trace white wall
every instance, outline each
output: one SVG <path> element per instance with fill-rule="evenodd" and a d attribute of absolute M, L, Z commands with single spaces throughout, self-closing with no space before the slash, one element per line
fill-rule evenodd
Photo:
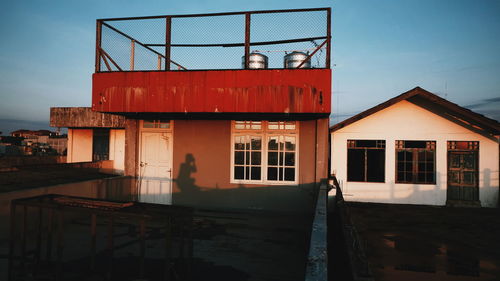
<path fill-rule="evenodd" d="M 411 103 L 406 101 L 402 101 L 396 104 L 349 125 L 332 133 L 331 140 L 332 161 L 331 165 L 332 173 L 336 175 L 342 185 L 345 200 L 351 201 L 412 204 L 446 205 L 447 173 L 447 141 L 479 141 L 479 164 L 480 188 L 479 195 L 482 206 L 493 207 L 498 205 L 499 183 L 499 146 L 497 142 L 482 136 Z M 427 140 L 436 141 L 436 185 L 420 184 L 395 184 L 395 140 Z M 359 139 L 386 140 L 385 183 L 371 183 L 347 182 L 347 139 Z"/>
<path fill-rule="evenodd" d="M 112 168 L 114 173 L 120 174 L 124 174 L 124 161 L 125 153 L 124 155 L 125 147 L 125 129 L 112 129 L 110 131 L 109 160 L 113 160 Z"/>
<path fill-rule="evenodd" d="M 93 133 L 92 129 L 68 129 L 68 137 L 67 160 L 68 163 L 79 162 L 85 162 L 92 161 L 92 153 Z"/>

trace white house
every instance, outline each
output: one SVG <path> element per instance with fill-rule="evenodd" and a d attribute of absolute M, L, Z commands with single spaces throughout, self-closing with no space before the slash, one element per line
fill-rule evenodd
<path fill-rule="evenodd" d="M 411 90 L 337 124 L 330 128 L 331 140 L 331 172 L 339 180 L 346 201 L 436 205 L 480 205 L 486 207 L 497 207 L 499 200 L 499 153 L 500 123 L 443 99 L 419 87 Z"/>

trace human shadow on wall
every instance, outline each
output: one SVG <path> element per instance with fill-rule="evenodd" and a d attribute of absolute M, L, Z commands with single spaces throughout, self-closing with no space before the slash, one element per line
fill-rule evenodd
<path fill-rule="evenodd" d="M 181 192 L 186 193 L 195 193 L 200 191 L 200 189 L 195 183 L 195 179 L 192 175 L 192 173 L 196 173 L 197 169 L 195 159 L 191 153 L 187 153 L 185 157 L 185 162 L 181 163 L 178 175 L 174 180 L 177 184 L 177 186 Z"/>

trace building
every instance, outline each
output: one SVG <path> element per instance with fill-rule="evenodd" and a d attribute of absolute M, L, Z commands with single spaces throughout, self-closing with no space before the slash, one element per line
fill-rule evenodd
<path fill-rule="evenodd" d="M 102 161 L 102 167 L 108 172 L 115 174 L 124 175 L 125 123 L 125 119 L 121 116 L 95 112 L 87 107 L 61 107 L 59 108 L 51 108 L 50 126 L 55 127 L 68 127 L 68 136 L 66 146 L 68 163 L 83 162 Z"/>
<path fill-rule="evenodd" d="M 60 118 L 52 123 L 57 107 L 51 110 L 51 126 L 69 127 L 68 161 L 88 161 L 102 159 L 95 156 L 97 135 L 103 140 L 109 139 L 109 152 L 112 145 L 112 131 L 117 132 L 116 139 L 124 149 L 123 175 L 137 178 L 137 188 L 140 200 L 156 203 L 168 203 L 226 208 L 239 208 L 297 210 L 310 205 L 320 181 L 328 177 L 328 131 L 331 89 L 330 50 L 330 8 L 314 9 L 243 12 L 195 15 L 174 15 L 138 18 L 103 19 L 97 21 L 96 71 L 93 75 L 92 100 L 92 113 L 123 117 L 123 129 L 104 124 L 110 131 L 109 136 L 103 133 L 96 124 L 85 124 L 90 118 L 74 115 L 80 122 L 71 124 Z M 284 68 L 283 57 L 288 54 L 269 53 L 265 56 L 256 50 L 286 48 L 290 51 Z M 285 27 L 284 22 L 292 22 L 298 28 L 269 31 L 271 26 Z M 291 52 L 309 47 L 311 52 Z M 212 38 L 208 38 L 203 30 L 208 28 Z M 199 31 L 198 35 L 191 36 L 192 30 Z"/>
<path fill-rule="evenodd" d="M 499 188 L 499 148 L 500 126 L 498 122 L 459 106 L 421 88 L 417 87 L 335 125 L 330 128 L 331 140 L 331 171 L 341 183 L 345 199 L 351 201 L 435 205 L 479 205 L 487 207 L 494 207 L 498 205 Z"/>
<path fill-rule="evenodd" d="M 11 136 L 14 137 L 30 138 L 42 136 L 54 136 L 58 133 L 47 130 L 31 130 L 19 129 L 21 130 L 17 130 L 10 133 Z"/>

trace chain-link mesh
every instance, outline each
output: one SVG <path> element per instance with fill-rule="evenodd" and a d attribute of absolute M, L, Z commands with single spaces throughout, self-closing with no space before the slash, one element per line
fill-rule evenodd
<path fill-rule="evenodd" d="M 245 13 L 234 13 L 234 14 L 191 16 L 169 16 L 171 25 L 167 24 L 167 16 L 151 18 L 135 18 L 115 20 L 102 20 L 100 48 L 98 52 L 100 59 L 99 71 L 166 70 L 233 69 L 240 69 L 245 67 L 245 43 L 246 17 Z M 284 59 L 285 55 L 295 51 L 302 52 L 306 56 L 314 52 L 310 59 L 310 67 L 317 68 L 324 68 L 328 66 L 326 62 L 328 58 L 326 51 L 329 44 L 322 44 L 328 39 L 327 23 L 328 9 L 322 9 L 313 11 L 282 11 L 270 13 L 256 12 L 250 12 L 250 32 L 249 43 L 250 53 L 254 52 L 264 54 L 268 59 L 267 68 L 285 68 Z M 170 25 L 170 45 L 166 40 Z M 170 56 L 170 63 L 165 62 Z"/>

